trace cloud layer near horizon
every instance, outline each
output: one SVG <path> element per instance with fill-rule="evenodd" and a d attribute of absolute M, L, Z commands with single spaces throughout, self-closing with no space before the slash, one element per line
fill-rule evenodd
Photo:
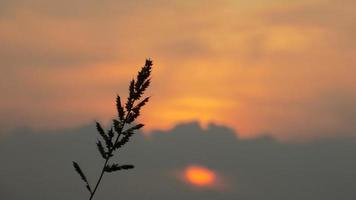
<path fill-rule="evenodd" d="M 167 1 L 110 1 L 102 2 L 77 0 L 56 2 L 40 0 L 32 1 L 6 0 L 0 2 L 0 91 L 2 95 L 0 102 L 1 128 L 10 128 L 22 126 L 53 128 L 74 126 L 98 119 L 107 120 L 113 116 L 113 100 L 116 94 L 125 92 L 129 80 L 147 56 L 155 60 L 154 83 L 151 92 L 153 99 L 145 113 L 143 121 L 147 122 L 148 128 L 169 128 L 182 121 L 198 120 L 204 123 L 211 121 L 231 126 L 238 130 L 243 137 L 251 137 L 266 132 L 280 138 L 312 138 L 322 136 L 355 135 L 356 106 L 356 83 L 354 77 L 356 70 L 356 54 L 355 32 L 356 4 L 353 0 L 273 1 L 258 0 L 248 1 Z"/>
<path fill-rule="evenodd" d="M 236 137 L 234 131 L 228 128 L 211 124 L 206 129 L 202 129 L 197 123 L 179 124 L 173 129 L 166 132 L 156 132 L 149 137 L 139 134 L 134 136 L 129 144 L 113 159 L 122 164 L 135 164 L 135 169 L 110 175 L 104 177 L 103 185 L 98 191 L 97 199 L 170 199 L 175 200 L 188 199 L 205 200 L 209 199 L 218 200 L 244 199 L 251 200 L 272 200 L 279 199 L 298 200 L 302 199 L 311 200 L 333 200 L 337 199 L 352 200 L 356 198 L 356 170 L 355 154 L 356 150 L 356 139 L 324 139 L 312 142 L 302 143 L 281 143 L 269 137 L 261 137 L 254 139 L 240 139 Z M 84 185 L 72 167 L 72 160 L 78 161 L 92 184 L 95 180 L 103 161 L 96 149 L 95 143 L 97 134 L 94 125 L 73 129 L 56 130 L 49 133 L 27 130 L 20 130 L 0 140 L 0 156 L 1 160 L 0 171 L 0 199 L 13 200 L 25 199 L 30 200 L 44 199 L 59 200 L 86 199 L 87 195 Z M 180 179 L 179 174 L 187 167 L 196 165 L 205 167 L 219 174 L 220 182 L 216 187 L 201 188 L 193 187 Z"/>

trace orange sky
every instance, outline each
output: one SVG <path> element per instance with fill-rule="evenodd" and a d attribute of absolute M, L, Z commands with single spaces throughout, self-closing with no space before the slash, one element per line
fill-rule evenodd
<path fill-rule="evenodd" d="M 117 93 L 126 94 L 128 82 L 148 57 L 154 59 L 153 83 L 150 92 L 153 101 L 144 109 L 142 121 L 147 124 L 147 130 L 169 128 L 180 122 L 198 120 L 205 124 L 211 122 L 228 125 L 236 129 L 240 137 L 251 137 L 263 134 L 269 134 L 282 139 L 340 135 L 355 135 L 356 103 L 356 45 L 355 34 L 356 2 L 351 0 L 321 0 L 295 1 L 267 0 L 169 1 L 154 0 L 149 2 L 115 1 L 100 2 L 79 0 L 55 2 L 36 0 L 30 4 L 19 0 L 5 0 L 0 5 L 0 91 L 2 95 L 0 101 L 0 118 L 2 129 L 27 126 L 41 128 L 55 128 L 76 126 L 91 123 L 95 120 L 106 121 L 114 116 L 114 98 Z"/>

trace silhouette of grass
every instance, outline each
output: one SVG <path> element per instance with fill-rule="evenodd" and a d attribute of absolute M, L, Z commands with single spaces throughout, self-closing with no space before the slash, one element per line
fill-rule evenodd
<path fill-rule="evenodd" d="M 119 94 L 116 99 L 116 106 L 118 114 L 118 118 L 113 120 L 111 127 L 108 131 L 104 130 L 99 122 L 96 122 L 96 128 L 102 139 L 96 142 L 99 153 L 104 160 L 104 164 L 102 168 L 98 179 L 95 184 L 94 188 L 91 187 L 84 173 L 81 169 L 78 163 L 73 161 L 73 165 L 76 171 L 84 182 L 86 187 L 90 194 L 89 200 L 93 199 L 94 196 L 102 180 L 105 173 L 110 173 L 122 170 L 134 169 L 134 165 L 120 165 L 115 163 L 109 164 L 110 158 L 114 157 L 114 153 L 125 145 L 135 133 L 138 130 L 142 128 L 145 124 L 140 124 L 132 125 L 139 116 L 142 108 L 148 102 L 150 97 L 146 97 L 142 101 L 142 97 L 144 93 L 149 86 L 151 81 L 150 77 L 153 63 L 150 59 L 147 59 L 144 65 L 137 75 L 136 80 L 134 79 L 130 82 L 129 89 L 129 95 L 124 108 Z"/>

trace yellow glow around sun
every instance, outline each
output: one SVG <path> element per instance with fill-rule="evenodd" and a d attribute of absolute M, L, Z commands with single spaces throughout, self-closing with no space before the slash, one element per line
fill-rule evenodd
<path fill-rule="evenodd" d="M 202 187 L 212 186 L 215 184 L 216 180 L 216 173 L 204 167 L 198 166 L 191 166 L 185 169 L 184 176 L 187 182 L 195 186 Z"/>

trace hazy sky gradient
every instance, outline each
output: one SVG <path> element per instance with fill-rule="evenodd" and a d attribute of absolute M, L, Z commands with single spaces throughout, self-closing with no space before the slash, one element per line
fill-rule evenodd
<path fill-rule="evenodd" d="M 115 116 L 113 99 L 117 93 L 126 94 L 127 84 L 147 57 L 151 57 L 155 64 L 152 89 L 152 102 L 144 111 L 143 121 L 147 123 L 147 130 L 168 128 L 179 122 L 197 120 L 205 124 L 210 121 L 230 126 L 238 130 L 241 137 L 249 137 L 267 133 L 282 139 L 295 138 L 313 138 L 317 136 L 356 135 L 356 81 L 355 77 L 356 69 L 356 2 L 352 0 L 301 0 L 297 1 L 265 0 L 242 1 L 238 0 L 201 1 L 162 0 L 144 1 L 89 1 L 80 0 L 48 1 L 2 0 L 0 4 L 0 114 L 2 130 L 22 126 L 45 128 L 72 127 L 98 120 L 105 121 Z"/>

